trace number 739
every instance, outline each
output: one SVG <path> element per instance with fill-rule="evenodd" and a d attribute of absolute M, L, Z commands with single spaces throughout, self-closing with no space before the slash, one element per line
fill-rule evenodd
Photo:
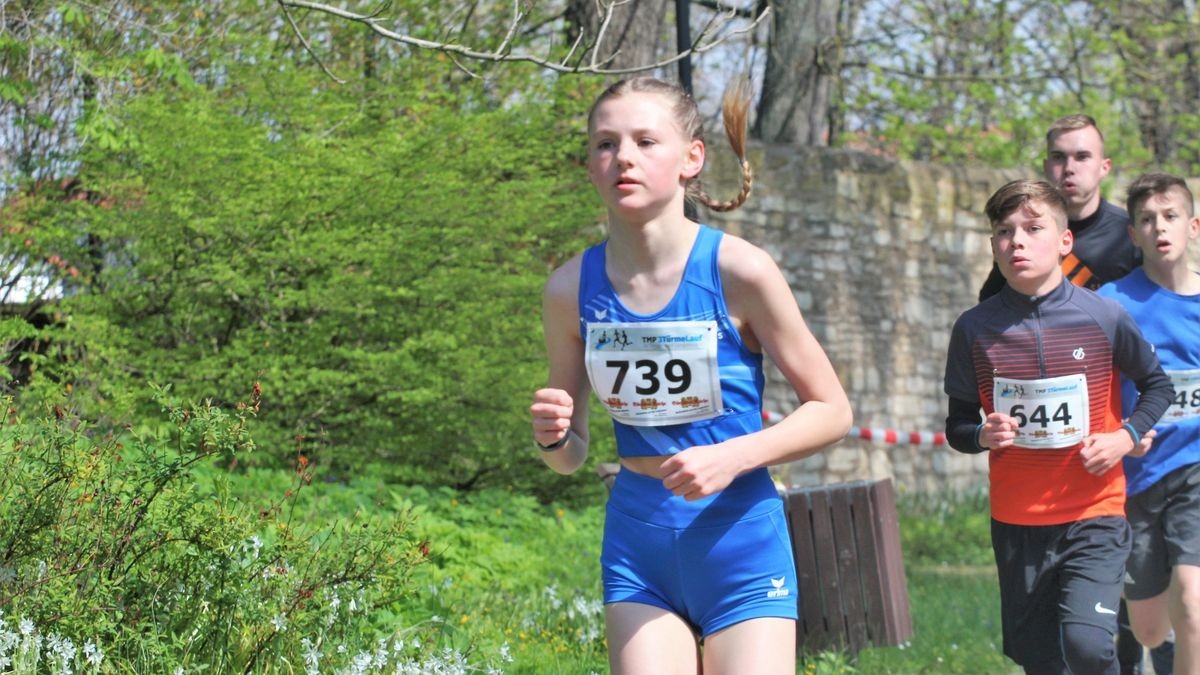
<path fill-rule="evenodd" d="M 632 362 L 625 360 L 607 360 L 605 366 L 618 370 L 611 394 L 618 395 L 632 364 L 641 378 L 641 384 L 634 387 L 638 395 L 654 395 L 663 387 L 659 375 L 659 367 L 657 361 L 643 359 Z M 662 375 L 670 384 L 667 389 L 668 394 L 677 394 L 686 391 L 691 385 L 692 376 L 687 362 L 679 359 L 670 359 L 664 365 Z"/>

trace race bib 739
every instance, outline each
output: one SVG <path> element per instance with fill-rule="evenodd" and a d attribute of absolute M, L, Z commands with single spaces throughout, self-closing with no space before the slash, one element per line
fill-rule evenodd
<path fill-rule="evenodd" d="M 613 418 L 626 424 L 637 426 L 656 426 L 682 423 L 712 418 L 720 414 L 722 406 L 717 356 L 717 324 L 714 320 L 646 323 L 588 323 L 586 332 L 585 361 L 589 378 L 596 393 Z"/>

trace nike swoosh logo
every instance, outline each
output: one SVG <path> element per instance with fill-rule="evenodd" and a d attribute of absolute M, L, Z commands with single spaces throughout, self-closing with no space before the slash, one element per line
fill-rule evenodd
<path fill-rule="evenodd" d="M 1108 609 L 1103 607 L 1101 603 L 1098 601 L 1094 608 L 1097 613 L 1114 615 L 1118 613 L 1114 610 Z"/>

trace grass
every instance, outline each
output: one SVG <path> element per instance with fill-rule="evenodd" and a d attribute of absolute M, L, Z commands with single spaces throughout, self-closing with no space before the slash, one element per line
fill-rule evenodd
<path fill-rule="evenodd" d="M 391 486 L 365 479 L 346 484 L 312 484 L 303 507 L 314 518 L 329 518 L 358 509 L 374 512 L 410 510 L 416 514 L 416 533 L 428 555 L 415 572 L 412 592 L 389 606 L 373 609 L 382 633 L 411 633 L 422 651 L 432 656 L 454 653 L 478 672 L 582 674 L 607 672 L 598 560 L 604 509 L 600 501 L 582 508 L 540 504 L 528 496 L 500 490 L 461 495 L 453 491 Z M 974 494 L 951 497 L 905 497 L 900 501 L 901 529 L 914 635 L 904 646 L 866 649 L 855 656 L 831 651 L 799 658 L 796 671 L 807 675 L 943 673 L 1008 674 L 1019 670 L 1000 653 L 999 605 L 997 583 L 991 555 L 986 497 Z M 247 494 L 277 492 L 282 479 L 265 470 L 239 477 L 239 489 Z"/>
<path fill-rule="evenodd" d="M 867 649 L 857 657 L 858 670 L 863 673 L 961 673 L 965 674 L 1010 673 L 1020 670 L 1000 652 L 1001 641 L 998 587 L 994 568 L 916 567 L 907 571 L 914 635 L 903 647 Z"/>

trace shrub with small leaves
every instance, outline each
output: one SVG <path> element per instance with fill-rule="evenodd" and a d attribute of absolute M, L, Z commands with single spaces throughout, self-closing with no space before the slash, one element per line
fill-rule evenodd
<path fill-rule="evenodd" d="M 166 388 L 153 392 L 166 417 L 163 424 L 126 429 L 124 433 L 103 432 L 49 400 L 42 416 L 22 417 L 11 404 L 0 422 L 0 611 L 0 663 L 18 672 L 87 670 L 109 664 L 142 672 L 166 672 L 203 665 L 219 672 L 300 668 L 322 649 L 343 654 L 335 661 L 346 667 L 359 652 L 374 653 L 394 632 L 376 622 L 371 612 L 404 596 L 409 573 L 420 557 L 408 533 L 409 514 L 368 515 L 361 513 L 311 521 L 296 512 L 297 498 L 312 479 L 308 463 L 298 459 L 288 487 L 276 496 L 260 500 L 239 498 L 213 466 L 254 450 L 250 429 L 260 401 L 257 386 L 249 400 L 227 410 L 208 403 L 177 402 Z M 197 483 L 200 468 L 208 480 Z"/>

